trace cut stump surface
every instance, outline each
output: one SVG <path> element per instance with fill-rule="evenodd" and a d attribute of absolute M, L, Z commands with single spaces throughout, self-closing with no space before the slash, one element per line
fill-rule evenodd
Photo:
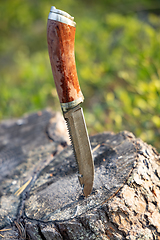
<path fill-rule="evenodd" d="M 56 239 L 118 239 L 160 239 L 160 157 L 156 150 L 139 139 L 135 138 L 133 134 L 129 132 L 122 132 L 115 134 L 111 132 L 107 132 L 90 137 L 95 167 L 95 176 L 92 194 L 87 198 L 84 197 L 78 179 L 77 165 L 71 148 L 65 123 L 60 113 L 55 113 L 49 110 L 45 110 L 40 112 L 25 116 L 17 120 L 5 121 L 0 124 L 0 195 L 1 199 L 0 210 L 0 238 L 5 239 Z"/>

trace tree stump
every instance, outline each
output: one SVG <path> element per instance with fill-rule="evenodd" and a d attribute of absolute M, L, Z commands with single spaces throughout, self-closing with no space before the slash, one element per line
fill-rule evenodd
<path fill-rule="evenodd" d="M 17 120 L 3 121 L 0 125 L 0 195 L 1 199 L 0 206 L 0 239 L 53 240 L 61 239 L 65 240 L 78 239 L 76 240 L 109 239 L 160 239 L 160 157 L 156 150 L 151 146 L 138 139 L 131 133 L 126 131 L 115 134 L 112 132 L 107 132 L 90 137 L 95 166 L 95 179 L 92 193 L 87 199 L 83 195 L 82 190 L 78 181 L 77 170 L 77 165 L 72 152 L 65 123 L 60 113 L 56 113 L 49 110 L 44 110 L 24 117 Z"/>

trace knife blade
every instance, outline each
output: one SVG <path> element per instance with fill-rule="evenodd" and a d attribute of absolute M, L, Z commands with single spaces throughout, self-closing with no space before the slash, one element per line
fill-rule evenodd
<path fill-rule="evenodd" d="M 48 17 L 47 28 L 47 34 L 48 48 L 50 60 L 53 76 L 55 83 L 61 106 L 64 118 L 67 124 L 72 145 L 74 153 L 78 166 L 78 176 L 81 187 L 86 198 L 92 191 L 94 178 L 94 166 L 90 142 L 85 121 L 82 108 L 80 106 L 84 99 L 83 95 L 80 88 L 77 73 L 75 61 L 74 51 L 75 29 L 76 24 L 73 17 L 72 17 L 67 13 L 52 6 Z"/>

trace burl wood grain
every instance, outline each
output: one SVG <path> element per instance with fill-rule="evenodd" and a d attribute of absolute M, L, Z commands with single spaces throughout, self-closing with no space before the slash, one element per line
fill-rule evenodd
<path fill-rule="evenodd" d="M 47 35 L 48 47 L 51 65 L 54 79 L 58 95 L 61 103 L 65 103 L 73 101 L 83 96 L 79 85 L 76 68 L 74 52 L 75 28 L 75 27 L 56 21 L 48 19 L 47 30 Z"/>

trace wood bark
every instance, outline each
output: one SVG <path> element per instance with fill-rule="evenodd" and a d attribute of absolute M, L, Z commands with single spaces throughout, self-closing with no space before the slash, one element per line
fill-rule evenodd
<path fill-rule="evenodd" d="M 154 148 L 141 140 L 136 138 L 132 133 L 126 131 L 116 134 L 112 132 L 106 132 L 90 137 L 95 165 L 95 179 L 92 193 L 87 199 L 83 195 L 82 190 L 79 184 L 77 174 L 77 167 L 69 141 L 68 135 L 64 120 L 60 113 L 56 113 L 49 110 L 45 110 L 33 114 L 27 115 L 20 119 L 4 121 L 0 124 L 0 233 L 0 239 L 53 240 L 90 239 L 112 239 L 122 240 L 125 239 L 160 239 L 160 156 Z"/>

